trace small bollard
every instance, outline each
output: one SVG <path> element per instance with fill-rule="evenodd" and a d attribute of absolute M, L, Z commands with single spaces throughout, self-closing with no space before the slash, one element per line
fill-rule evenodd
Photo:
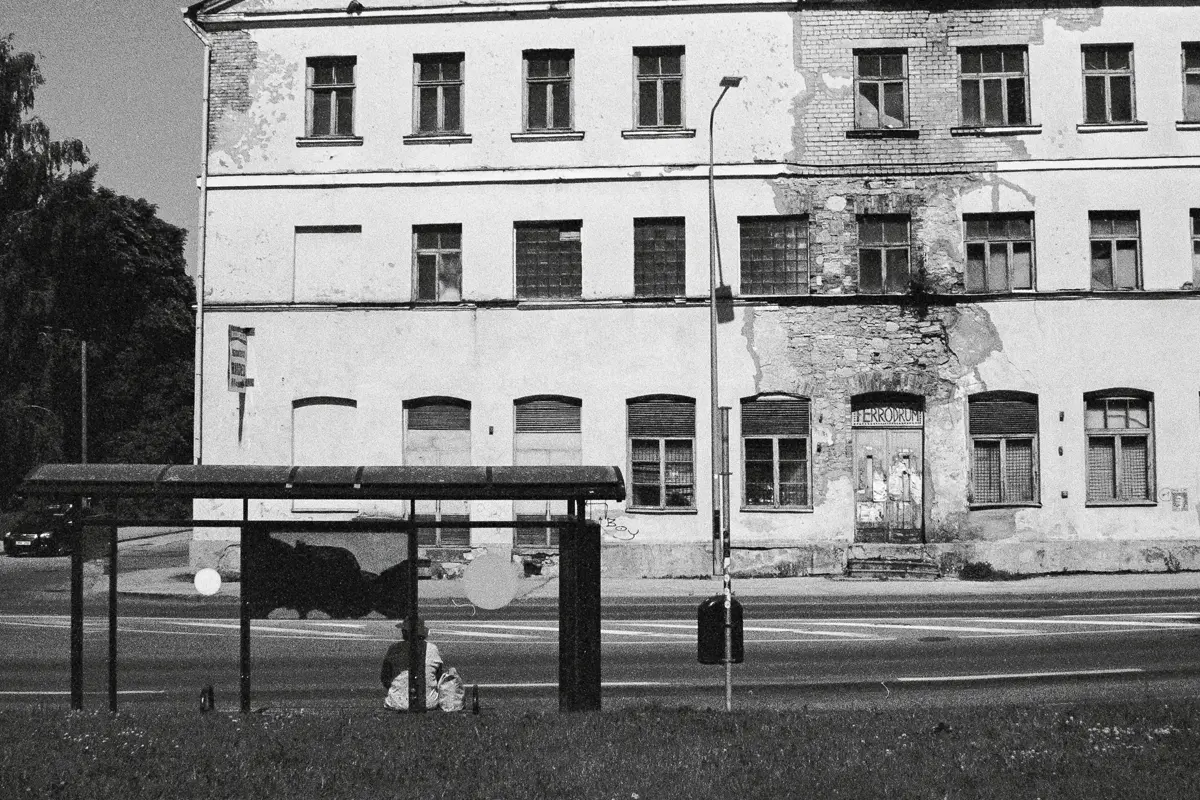
<path fill-rule="evenodd" d="M 202 713 L 206 713 L 215 709 L 215 705 L 214 689 L 211 684 L 207 684 L 201 688 L 200 708 Z"/>
<path fill-rule="evenodd" d="M 473 684 L 472 701 L 472 713 L 476 715 L 480 714 L 480 704 L 479 699 L 478 684 Z"/>

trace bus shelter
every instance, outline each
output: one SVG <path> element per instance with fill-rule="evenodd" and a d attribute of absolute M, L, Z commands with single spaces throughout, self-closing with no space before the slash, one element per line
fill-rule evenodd
<path fill-rule="evenodd" d="M 274 531 L 325 533 L 397 533 L 407 536 L 408 592 L 408 623 L 418 630 L 418 530 L 431 524 L 416 521 L 416 502 L 426 500 L 566 500 L 569 508 L 566 521 L 473 521 L 454 524 L 458 527 L 485 528 L 560 527 L 558 698 L 560 711 L 599 710 L 601 705 L 600 592 L 600 526 L 585 519 L 585 503 L 595 500 L 623 501 L 626 492 L 620 469 L 614 466 L 486 467 L 78 464 L 44 464 L 29 472 L 19 491 L 27 496 L 56 500 L 77 499 L 76 509 L 83 509 L 85 497 L 102 501 L 112 498 L 241 499 L 241 519 L 80 516 L 74 528 L 79 537 L 85 526 L 107 528 L 109 572 L 108 613 L 108 690 L 110 711 L 117 708 L 117 527 L 122 526 L 165 526 L 238 528 L 242 556 L 255 541 Z M 319 521 L 250 518 L 250 500 L 315 500 L 400 500 L 410 502 L 408 518 Z M 83 548 L 76 543 L 71 555 L 71 703 L 74 710 L 83 708 Z M 240 601 L 240 709 L 250 711 L 251 687 L 250 593 L 245 589 L 254 578 L 242 565 Z M 410 669 L 410 708 L 424 708 L 423 669 Z M 410 664 L 420 664 L 418 636 L 410 636 Z"/>

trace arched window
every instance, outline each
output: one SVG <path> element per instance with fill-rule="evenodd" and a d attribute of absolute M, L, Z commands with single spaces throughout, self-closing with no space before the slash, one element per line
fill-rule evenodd
<path fill-rule="evenodd" d="M 810 487 L 810 402 L 808 398 L 782 394 L 764 394 L 741 399 L 741 425 L 743 460 L 743 505 L 748 508 L 807 508 L 812 506 Z"/>
<path fill-rule="evenodd" d="M 292 464 L 306 466 L 352 466 L 360 464 L 356 415 L 358 402 L 350 398 L 326 396 L 314 396 L 293 400 L 292 425 Z M 293 510 L 300 512 L 353 512 L 358 510 L 355 501 L 343 499 L 331 500 L 301 499 L 293 501 Z"/>
<path fill-rule="evenodd" d="M 1038 399 L 1034 394 L 998 391 L 975 394 L 968 398 L 968 432 L 972 442 L 971 504 L 976 506 L 1034 504 L 1039 501 Z"/>
<path fill-rule="evenodd" d="M 1087 441 L 1087 503 L 1092 504 L 1153 503 L 1154 497 L 1153 393 L 1134 389 L 1119 388 L 1085 393 L 1085 433 Z"/>
<path fill-rule="evenodd" d="M 577 398 L 546 395 L 523 397 L 514 401 L 514 464 L 518 466 L 541 466 L 580 465 L 582 461 L 581 416 L 581 400 Z M 514 502 L 514 519 L 526 521 L 567 519 L 567 501 L 519 500 Z M 514 533 L 514 545 L 521 548 L 547 549 L 559 547 L 559 529 L 554 527 L 532 529 L 528 528 L 516 529 Z"/>
<path fill-rule="evenodd" d="M 406 464 L 416 466 L 469 466 L 471 462 L 470 402 L 456 398 L 437 396 L 404 401 L 405 425 L 404 455 Z M 470 543 L 470 528 L 452 526 L 469 520 L 469 506 L 466 500 L 427 500 L 416 503 L 416 520 L 420 522 L 450 523 L 448 526 L 421 528 L 418 533 L 418 544 L 429 547 L 468 547 Z"/>
<path fill-rule="evenodd" d="M 661 509 L 673 508 L 690 509 L 696 507 L 694 452 L 695 426 L 695 402 L 693 398 L 671 395 L 650 395 L 627 400 L 627 416 L 631 481 L 630 508 Z"/>

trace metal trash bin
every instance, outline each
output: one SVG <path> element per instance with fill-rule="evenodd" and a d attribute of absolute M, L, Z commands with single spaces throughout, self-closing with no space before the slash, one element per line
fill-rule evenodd
<path fill-rule="evenodd" d="M 719 594 L 711 597 L 701 603 L 698 609 L 697 649 L 698 661 L 703 664 L 725 664 L 725 619 L 724 594 Z M 731 599 L 730 613 L 731 621 L 731 663 L 742 663 L 744 659 L 743 630 L 743 610 L 741 604 L 735 599 Z"/>

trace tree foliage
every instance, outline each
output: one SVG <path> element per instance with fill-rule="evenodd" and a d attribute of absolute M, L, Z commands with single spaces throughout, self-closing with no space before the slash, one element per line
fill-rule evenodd
<path fill-rule="evenodd" d="M 192 282 L 186 274 L 183 248 L 186 232 L 157 218 L 155 206 L 96 185 L 96 167 L 88 165 L 87 149 L 78 140 L 54 141 L 44 123 L 32 115 L 35 91 L 43 80 L 33 55 L 14 52 L 11 36 L 0 37 L 0 504 L 32 466 L 43 461 L 78 461 L 81 454 L 81 342 L 88 342 L 88 461 L 188 462 L 191 455 L 193 330 L 191 312 Z"/>

